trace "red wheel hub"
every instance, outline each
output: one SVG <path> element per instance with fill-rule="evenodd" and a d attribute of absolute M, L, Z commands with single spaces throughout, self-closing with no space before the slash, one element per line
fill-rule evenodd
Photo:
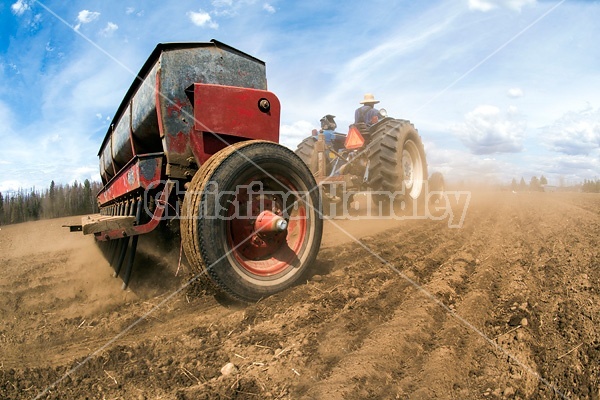
<path fill-rule="evenodd" d="M 273 276 L 285 270 L 295 263 L 305 238 L 307 229 L 306 210 L 304 204 L 293 206 L 284 204 L 282 196 L 258 193 L 253 191 L 240 190 L 230 204 L 228 211 L 228 242 L 231 247 L 231 252 L 242 268 L 251 274 L 263 277 Z M 286 211 L 288 219 L 283 217 Z M 277 179 L 285 182 L 281 177 Z"/>
<path fill-rule="evenodd" d="M 264 210 L 258 217 L 255 222 L 254 227 L 255 231 L 260 234 L 271 234 L 285 231 L 287 228 L 287 221 L 282 217 L 271 212 L 272 211 Z"/>

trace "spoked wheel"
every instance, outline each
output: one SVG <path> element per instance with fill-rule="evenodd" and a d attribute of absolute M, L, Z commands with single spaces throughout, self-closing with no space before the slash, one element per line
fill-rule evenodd
<path fill-rule="evenodd" d="M 197 272 L 206 274 L 219 290 L 230 297 L 245 301 L 255 301 L 286 289 L 303 278 L 316 257 L 320 244 L 322 232 L 322 222 L 320 215 L 319 190 L 310 171 L 300 158 L 286 148 L 275 143 L 260 141 L 247 141 L 226 148 L 214 155 L 195 175 L 185 196 L 182 214 L 182 239 L 187 258 Z"/>

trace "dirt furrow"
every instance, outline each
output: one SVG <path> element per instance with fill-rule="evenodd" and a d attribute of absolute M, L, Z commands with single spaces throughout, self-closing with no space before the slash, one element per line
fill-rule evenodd
<path fill-rule="evenodd" d="M 450 229 L 446 221 L 416 220 L 388 221 L 340 221 L 341 226 L 350 236 L 326 222 L 326 239 L 308 282 L 244 307 L 201 294 L 206 288 L 192 284 L 150 314 L 146 315 L 189 278 L 187 274 L 176 275 L 178 246 L 165 258 L 163 249 L 151 246 L 154 255 L 138 257 L 130 290 L 122 292 L 118 280 L 110 278 L 110 268 L 90 240 L 61 231 L 59 220 L 1 228 L 0 245 L 0 398 L 32 398 L 59 379 L 63 379 L 41 397 L 46 398 L 282 399 L 313 398 L 361 399 L 366 398 L 454 399 L 557 398 L 600 399 L 600 197 L 570 193 L 474 193 L 462 228 Z M 224 376 L 220 369 L 229 362 L 235 364 L 232 375 Z M 40 242 L 39 246 L 26 246 L 26 241 Z"/>

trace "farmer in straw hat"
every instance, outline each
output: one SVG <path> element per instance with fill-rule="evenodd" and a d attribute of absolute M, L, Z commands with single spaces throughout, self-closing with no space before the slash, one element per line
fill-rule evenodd
<path fill-rule="evenodd" d="M 379 114 L 379 110 L 375 109 L 374 105 L 380 102 L 374 99 L 374 94 L 368 93 L 364 95 L 364 99 L 360 103 L 362 106 L 355 111 L 355 123 L 364 123 L 369 126 L 377 122 Z"/>

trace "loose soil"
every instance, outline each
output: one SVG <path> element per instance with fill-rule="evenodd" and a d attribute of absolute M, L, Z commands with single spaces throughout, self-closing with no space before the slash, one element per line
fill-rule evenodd
<path fill-rule="evenodd" d="M 113 271 L 91 238 L 69 231 L 61 225 L 78 222 L 78 218 L 51 220 L 0 227 L 0 398 L 95 399 L 497 399 L 600 399 L 600 196 L 575 193 L 474 193 L 470 200 L 462 227 L 450 228 L 447 220 L 326 221 L 323 245 L 309 280 L 283 292 L 250 305 L 233 304 L 206 293 L 198 284 L 187 285 L 191 276 L 184 260 L 179 260 L 179 244 L 157 246 L 150 236 L 139 239 L 144 251 L 137 257 L 129 290 L 121 290 L 121 281 L 110 276 Z M 220 371 L 229 362 L 235 365 L 227 376 Z"/>

